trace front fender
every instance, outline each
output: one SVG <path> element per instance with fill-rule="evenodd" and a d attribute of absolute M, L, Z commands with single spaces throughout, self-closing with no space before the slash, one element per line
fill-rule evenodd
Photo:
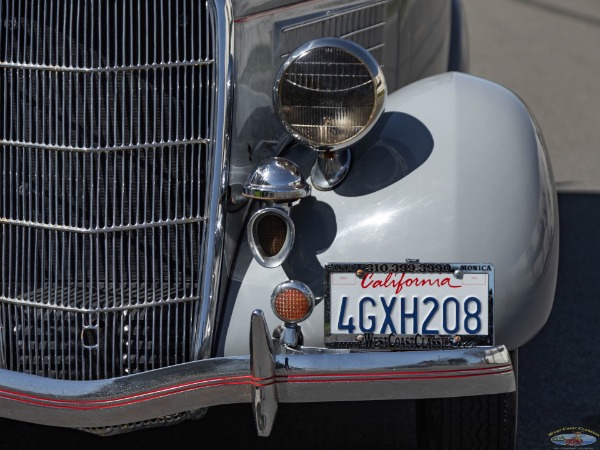
<path fill-rule="evenodd" d="M 269 308 L 272 289 L 283 280 L 294 279 L 307 283 L 319 297 L 323 294 L 323 266 L 328 262 L 374 262 L 404 261 L 407 257 L 436 262 L 492 263 L 495 267 L 495 342 L 513 349 L 525 344 L 541 329 L 550 313 L 555 289 L 558 261 L 558 215 L 556 194 L 547 156 L 539 132 L 525 105 L 507 89 L 486 80 L 459 73 L 446 73 L 417 82 L 389 95 L 385 113 L 370 134 L 353 149 L 353 165 L 345 181 L 333 191 L 324 192 L 313 189 L 313 195 L 292 208 L 291 216 L 296 226 L 296 241 L 291 255 L 281 268 L 266 269 L 253 260 L 246 242 L 242 242 L 227 295 L 220 349 L 225 355 L 248 354 L 248 319 L 255 308 L 263 309 L 271 330 L 280 323 Z M 322 346 L 324 334 L 324 302 L 320 302 L 309 319 L 301 324 L 306 346 Z M 315 155 L 307 150 L 300 149 L 289 155 L 308 173 Z"/>

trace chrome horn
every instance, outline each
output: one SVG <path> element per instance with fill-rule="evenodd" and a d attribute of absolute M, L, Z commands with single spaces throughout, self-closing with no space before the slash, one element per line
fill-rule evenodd
<path fill-rule="evenodd" d="M 291 161 L 280 157 L 275 157 L 266 160 L 259 165 L 249 177 L 242 192 L 244 196 L 261 201 L 261 206 L 250 218 L 247 229 L 248 242 L 255 258 L 262 266 L 271 268 L 280 266 L 288 256 L 293 246 L 295 235 L 295 227 L 289 215 L 290 204 L 310 195 L 310 187 L 307 183 L 299 167 Z"/>

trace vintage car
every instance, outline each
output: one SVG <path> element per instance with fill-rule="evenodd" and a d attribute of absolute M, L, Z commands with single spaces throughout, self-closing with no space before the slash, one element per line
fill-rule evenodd
<path fill-rule="evenodd" d="M 553 302 L 558 262 L 558 221 L 555 189 L 541 134 L 525 105 L 513 93 L 494 83 L 469 75 L 464 17 L 460 0 L 69 0 L 2 0 L 0 4 L 0 256 L 0 417 L 109 434 L 200 416 L 209 406 L 251 402 L 259 436 L 269 436 L 280 403 L 416 399 L 422 448 L 514 448 L 518 350 L 544 326 Z"/>

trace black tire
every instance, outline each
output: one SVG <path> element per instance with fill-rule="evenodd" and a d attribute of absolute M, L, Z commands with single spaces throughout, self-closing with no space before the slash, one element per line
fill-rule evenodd
<path fill-rule="evenodd" d="M 516 413 L 517 407 L 516 392 L 506 394 L 466 397 L 418 400 L 417 405 L 417 425 L 419 445 L 419 450 L 514 450 L 516 434 Z"/>

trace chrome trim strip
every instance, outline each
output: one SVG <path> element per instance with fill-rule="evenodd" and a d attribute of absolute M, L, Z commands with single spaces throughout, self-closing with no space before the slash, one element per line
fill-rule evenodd
<path fill-rule="evenodd" d="M 20 298 L 12 298 L 0 296 L 0 300 L 4 303 L 14 304 L 20 307 L 30 307 L 41 308 L 53 311 L 58 311 L 80 313 L 102 313 L 124 311 L 130 311 L 148 308 L 171 305 L 179 303 L 193 302 L 200 299 L 196 296 L 192 296 L 181 298 L 168 298 L 164 300 L 154 301 L 130 305 L 115 306 L 113 307 L 81 308 L 54 304 L 48 304 Z"/>
<path fill-rule="evenodd" d="M 67 66 L 46 65 L 42 64 L 23 63 L 3 62 L 0 63 L 0 68 L 13 68 L 21 70 L 37 70 L 55 72 L 90 73 L 94 74 L 99 73 L 108 73 L 132 71 L 144 70 L 167 69 L 171 69 L 183 67 L 197 67 L 210 65 L 215 61 L 209 59 L 200 61 L 181 61 L 125 66 L 100 67 L 90 68 Z"/>
<path fill-rule="evenodd" d="M 82 233 L 88 235 L 126 231 L 137 231 L 147 229 L 167 226 L 197 223 L 206 221 L 206 218 L 201 217 L 195 218 L 186 218 L 158 221 L 141 224 L 134 224 L 109 227 L 94 228 L 72 227 L 64 225 L 50 224 L 40 223 L 28 221 L 12 219 L 7 219 L 0 217 L 0 224 L 10 224 L 42 229 L 57 231 L 65 231 L 77 233 Z"/>
<path fill-rule="evenodd" d="M 92 153 L 97 152 L 116 152 L 132 150 L 140 150 L 192 145 L 198 144 L 200 145 L 210 143 L 209 139 L 191 139 L 187 141 L 170 141 L 135 144 L 114 147 L 80 147 L 67 145 L 47 144 L 0 139 L 0 146 L 26 147 L 29 148 L 64 151 Z"/>
<path fill-rule="evenodd" d="M 385 45 L 384 43 L 373 46 L 366 49 L 368 52 L 372 52 L 374 51 L 385 47 Z M 380 66 L 383 67 L 383 65 Z"/>
<path fill-rule="evenodd" d="M 307 402 L 434 398 L 494 394 L 516 391 L 515 375 L 508 351 L 504 346 L 474 349 L 409 352 L 342 352 L 323 349 L 306 349 L 294 354 L 272 355 L 270 336 L 262 312 L 256 310 L 252 316 L 251 338 L 253 355 L 196 361 L 119 378 L 106 380 L 73 382 L 44 378 L 0 369 L 0 416 L 54 426 L 73 427 L 94 427 L 136 422 L 183 411 L 216 405 L 253 402 L 253 395 L 262 394 L 261 402 L 270 401 L 266 411 L 273 419 L 276 406 L 271 402 Z"/>
<path fill-rule="evenodd" d="M 372 53 L 377 50 L 381 49 L 385 47 L 385 44 L 383 43 L 371 47 L 365 48 L 368 52 Z M 280 57 L 280 59 L 285 59 L 289 57 L 290 55 L 290 53 L 285 53 L 287 54 L 282 54 Z M 346 36 L 342 36 L 341 38 L 346 40 Z M 382 68 L 385 66 L 381 65 L 379 66 Z"/>
<path fill-rule="evenodd" d="M 316 20 L 310 20 L 289 26 L 282 29 L 283 34 L 284 33 L 298 29 L 304 27 L 308 25 L 312 25 L 317 23 L 329 21 L 335 18 L 353 13 L 365 11 L 376 7 L 381 6 L 386 4 L 388 0 L 382 0 L 382 1 L 370 3 L 365 5 L 360 5 L 356 7 L 352 7 L 338 12 L 333 14 L 327 15 L 323 17 Z M 370 29 L 374 27 L 370 27 L 366 28 L 357 30 L 357 32 Z M 376 26 L 383 26 L 385 22 Z"/>
<path fill-rule="evenodd" d="M 4 328 L 1 324 L 0 327 L 0 369 L 5 369 L 7 368 L 6 359 L 6 354 L 5 339 Z"/>
<path fill-rule="evenodd" d="M 285 25 L 281 28 L 280 44 L 278 48 L 281 58 L 287 57 L 299 46 L 311 38 L 324 37 L 336 37 L 353 41 L 365 48 L 382 64 L 383 55 L 377 52 L 385 46 L 385 28 L 387 24 L 386 6 L 389 0 L 366 2 L 353 5 L 346 5 L 342 8 L 338 8 L 316 16 L 309 16 L 299 17 L 296 23 Z"/>
<path fill-rule="evenodd" d="M 379 23 L 363 28 L 354 31 L 341 36 L 339 37 L 346 39 L 358 34 L 362 33 L 360 32 L 370 31 L 375 29 L 384 27 L 386 24 L 386 22 L 379 22 Z M 372 48 L 378 48 L 385 45 L 386 44 L 381 44 L 379 45 Z M 371 49 L 366 49 L 369 50 Z"/>
<path fill-rule="evenodd" d="M 274 347 L 262 311 L 258 310 L 253 312 L 251 317 L 250 350 L 251 354 L 250 361 L 250 371 L 253 378 L 263 380 L 271 380 L 275 379 L 275 363 L 273 355 L 274 351 Z M 252 390 L 252 399 L 253 409 L 257 431 L 260 436 L 269 436 L 277 413 L 279 400 L 278 398 L 277 387 L 275 383 L 267 384 L 257 383 Z"/>
<path fill-rule="evenodd" d="M 213 99 L 213 121 L 214 139 L 207 166 L 213 169 L 208 185 L 208 196 L 209 202 L 208 223 L 201 265 L 204 269 L 203 274 L 201 301 L 197 303 L 195 314 L 196 324 L 192 341 L 192 359 L 202 359 L 210 357 L 212 347 L 213 327 L 219 296 L 220 275 L 223 256 L 225 223 L 224 225 L 225 202 L 229 176 L 228 161 L 230 134 L 230 116 L 232 108 L 233 66 L 233 11 L 231 0 L 215 0 L 208 5 L 216 19 L 215 27 L 216 31 L 213 37 L 216 46 L 215 57 L 216 64 L 212 66 L 216 73 L 216 99 Z"/>
<path fill-rule="evenodd" d="M 321 0 L 244 0 L 246 1 L 235 0 L 235 23 L 241 23 L 257 19 L 269 15 L 280 13 L 287 10 L 298 8 L 306 8 L 312 4 L 324 2 Z"/>

